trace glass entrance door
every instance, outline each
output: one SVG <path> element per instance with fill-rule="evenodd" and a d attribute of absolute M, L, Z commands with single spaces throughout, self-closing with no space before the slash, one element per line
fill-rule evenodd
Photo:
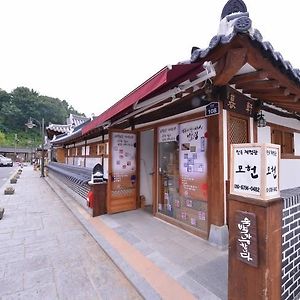
<path fill-rule="evenodd" d="M 159 156 L 159 184 L 158 207 L 158 211 L 171 217 L 175 217 L 174 213 L 174 207 L 178 206 L 179 198 L 179 145 L 177 141 L 173 141 L 171 142 L 159 143 Z"/>

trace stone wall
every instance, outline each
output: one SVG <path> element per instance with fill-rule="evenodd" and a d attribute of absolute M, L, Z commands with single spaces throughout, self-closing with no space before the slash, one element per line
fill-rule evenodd
<path fill-rule="evenodd" d="M 284 201 L 283 208 L 282 238 L 282 287 L 281 300 L 300 299 L 300 188 L 296 188 L 282 191 L 281 195 Z"/>

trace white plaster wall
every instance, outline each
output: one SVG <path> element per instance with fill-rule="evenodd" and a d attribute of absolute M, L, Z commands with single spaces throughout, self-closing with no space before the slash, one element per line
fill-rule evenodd
<path fill-rule="evenodd" d="M 263 113 L 267 121 L 268 122 L 283 126 L 296 129 L 299 130 L 300 128 L 300 121 L 296 120 L 297 119 L 283 117 L 267 112 L 263 111 Z"/>
<path fill-rule="evenodd" d="M 95 165 L 99 163 L 102 164 L 102 158 L 98 157 L 95 157 L 91 158 L 87 157 L 86 160 L 86 167 L 92 169 Z"/>
<path fill-rule="evenodd" d="M 145 203 L 147 205 L 152 205 L 152 175 L 149 174 L 153 172 L 153 158 L 154 136 L 154 130 L 150 130 L 141 132 L 140 137 L 140 195 L 144 195 L 146 200 Z"/>
<path fill-rule="evenodd" d="M 254 127 L 253 129 L 254 125 L 254 121 L 253 118 L 250 118 L 249 124 L 250 128 L 250 142 L 253 143 L 254 141 Z"/>
<path fill-rule="evenodd" d="M 300 186 L 300 159 L 280 159 L 280 190 L 292 188 Z M 300 130 L 300 121 L 295 119 L 278 116 L 268 112 L 263 112 L 266 118 L 267 122 L 271 122 L 271 123 L 298 130 Z M 264 128 L 258 128 L 258 143 L 271 143 L 271 129 L 268 125 Z M 300 155 L 300 134 L 295 132 L 294 137 L 294 141 L 295 155 Z"/>
<path fill-rule="evenodd" d="M 299 155 L 300 157 L 300 135 L 299 133 L 295 133 L 294 136 L 294 141 L 295 155 Z"/>
<path fill-rule="evenodd" d="M 281 159 L 280 164 L 280 190 L 289 189 L 289 188 L 300 187 L 300 160 L 298 159 Z"/>
<path fill-rule="evenodd" d="M 102 164 L 102 158 L 100 157 L 95 157 L 91 158 L 87 157 L 86 160 L 86 167 L 92 169 L 98 163 Z M 104 158 L 103 161 L 103 165 L 104 179 L 108 179 L 108 158 Z"/>
<path fill-rule="evenodd" d="M 271 128 L 268 126 L 265 127 L 257 128 L 258 143 L 271 143 Z"/>

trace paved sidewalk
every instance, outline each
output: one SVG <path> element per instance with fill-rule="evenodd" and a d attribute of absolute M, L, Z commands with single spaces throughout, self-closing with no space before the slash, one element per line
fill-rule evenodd
<path fill-rule="evenodd" d="M 158 219 L 142 210 L 138 210 L 93 218 L 88 214 L 84 208 L 75 201 L 76 195 L 67 194 L 65 186 L 59 187 L 56 179 L 51 177 L 46 179 L 73 213 L 83 224 L 112 259 L 135 286 L 145 299 L 199 299 L 210 300 L 227 299 L 227 251 L 222 251 L 212 246 L 206 241 Z M 84 204 L 80 199 L 79 203 Z"/>
<path fill-rule="evenodd" d="M 39 177 L 39 173 L 33 171 L 31 166 L 23 167 L 23 173 L 15 186 L 15 195 L 4 195 L 3 191 L 7 184 L 0 189 L 0 206 L 5 208 L 4 216 L 0 223 L 0 300 L 15 299 L 93 299 L 142 299 L 140 295 L 123 274 L 99 246 L 84 227 L 49 186 L 45 180 Z"/>

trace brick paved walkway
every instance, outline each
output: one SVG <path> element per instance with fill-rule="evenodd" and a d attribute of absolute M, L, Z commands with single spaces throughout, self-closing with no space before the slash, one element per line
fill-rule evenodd
<path fill-rule="evenodd" d="M 0 190 L 0 206 L 5 208 L 4 218 L 0 222 L 0 300 L 13 299 L 85 299 L 141 299 L 141 297 L 125 277 L 79 222 L 52 191 L 48 184 L 41 179 L 38 172 L 32 172 L 31 165 L 24 168 L 23 173 L 15 186 L 16 191 L 14 195 L 8 196 L 3 194 L 3 189 L 7 184 Z"/>

